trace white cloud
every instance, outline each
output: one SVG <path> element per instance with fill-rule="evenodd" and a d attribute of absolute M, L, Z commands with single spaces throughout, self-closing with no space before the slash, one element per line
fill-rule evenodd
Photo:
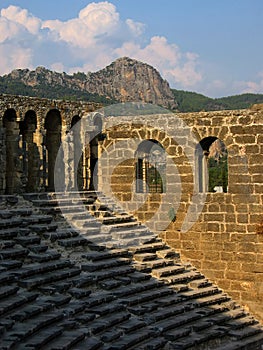
<path fill-rule="evenodd" d="M 237 82 L 236 85 L 241 91 L 241 93 L 262 93 L 263 89 L 263 72 L 259 72 L 261 73 L 258 73 L 258 78 L 257 76 L 256 81 L 245 81 Z"/>
<path fill-rule="evenodd" d="M 37 34 L 39 31 L 41 24 L 41 20 L 35 17 L 29 13 L 26 9 L 22 9 L 16 6 L 9 6 L 8 8 L 4 9 L 1 10 L 1 16 L 2 18 L 6 18 L 8 20 L 12 23 L 20 24 L 26 28 L 29 32 L 33 34 Z"/>
<path fill-rule="evenodd" d="M 167 79 L 172 86 L 176 86 L 181 85 L 185 87 L 193 86 L 202 79 L 201 74 L 197 71 L 198 55 L 191 53 L 183 53 L 176 44 L 169 44 L 165 37 L 156 36 L 151 38 L 151 40 L 149 44 L 143 48 L 133 42 L 124 43 L 121 48 L 116 49 L 116 53 L 121 56 L 128 56 L 136 58 L 152 65 L 162 73 L 163 77 Z"/>
<path fill-rule="evenodd" d="M 214 73 L 217 69 L 211 71 L 211 62 L 203 63 L 195 52 L 185 52 L 175 43 L 168 42 L 167 38 L 163 36 L 155 36 L 147 39 L 146 25 L 130 18 L 122 19 L 115 6 L 108 1 L 90 3 L 79 12 L 78 16 L 67 21 L 55 20 L 44 21 L 25 10 L 15 6 L 0 9 L 0 52 L 1 58 L 0 75 L 8 73 L 13 69 L 20 68 L 34 68 L 41 65 L 53 70 L 71 73 L 78 71 L 95 71 L 104 67 L 119 57 L 126 56 L 143 61 L 155 67 L 168 82 L 174 88 L 201 92 L 209 96 L 217 96 L 244 92 L 263 93 L 263 73 L 259 74 L 254 80 L 240 81 L 231 81 L 231 76 L 225 79 L 219 78 Z"/>
<path fill-rule="evenodd" d="M 145 32 L 145 24 L 129 19 L 121 19 L 116 7 L 108 1 L 89 4 L 79 12 L 78 16 L 67 21 L 53 20 L 43 21 L 29 13 L 26 9 L 22 9 L 16 6 L 10 6 L 0 11 L 0 51 L 9 53 L 10 59 L 1 60 L 0 74 L 7 73 L 13 69 L 43 65 L 48 68 L 71 73 L 77 71 L 94 71 L 102 68 L 117 58 L 123 56 L 128 56 L 150 64 L 160 71 L 161 75 L 168 80 L 171 85 L 182 88 L 193 86 L 203 78 L 198 71 L 198 57 L 195 53 L 183 52 L 175 43 L 169 43 L 164 36 L 155 36 L 146 41 Z"/>

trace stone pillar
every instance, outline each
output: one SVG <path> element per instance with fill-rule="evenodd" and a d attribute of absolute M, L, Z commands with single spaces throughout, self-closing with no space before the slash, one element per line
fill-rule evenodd
<path fill-rule="evenodd" d="M 85 140 L 83 144 L 83 190 L 88 190 L 89 188 L 89 180 L 91 175 L 90 174 L 89 159 L 90 161 L 90 136 L 89 132 L 85 132 L 84 138 Z"/>
<path fill-rule="evenodd" d="M 67 134 L 63 144 L 64 145 L 63 149 L 64 155 L 65 177 L 65 190 L 68 191 L 72 190 L 74 187 L 74 177 L 75 179 L 74 172 L 74 149 L 73 138 L 73 134 L 70 130 Z"/>
<path fill-rule="evenodd" d="M 19 188 L 21 173 L 22 169 L 21 169 L 19 149 L 18 143 L 19 139 L 19 124 L 15 121 L 6 121 L 5 125 L 6 131 L 6 190 L 6 194 L 12 194 L 16 192 Z"/>
<path fill-rule="evenodd" d="M 0 194 L 4 194 L 6 186 L 6 178 L 5 174 L 6 170 L 6 147 L 5 130 L 2 128 L 0 128 L 0 165 L 1 163 L 0 172 Z"/>
<path fill-rule="evenodd" d="M 84 141 L 82 144 L 80 129 L 81 125 L 80 121 L 78 124 L 74 126 L 73 131 L 73 142 L 74 162 L 74 181 L 73 188 L 76 190 L 82 190 L 84 185 L 83 178 L 83 170 L 84 166 L 83 159 L 83 147 Z"/>

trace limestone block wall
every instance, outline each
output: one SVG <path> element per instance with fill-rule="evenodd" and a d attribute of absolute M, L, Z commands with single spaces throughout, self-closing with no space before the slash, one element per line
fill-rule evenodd
<path fill-rule="evenodd" d="M 106 137 L 101 146 L 102 158 L 100 166 L 100 188 L 107 194 L 115 197 L 124 208 L 132 212 L 139 219 L 157 232 L 181 254 L 182 259 L 192 263 L 233 297 L 247 307 L 260 318 L 263 319 L 263 173 L 263 110 L 255 105 L 251 110 L 209 112 L 171 115 L 122 117 L 116 118 L 107 118 L 104 125 Z M 210 137 L 216 137 L 223 141 L 228 150 L 228 193 L 197 193 L 196 174 L 193 170 L 194 161 L 191 156 L 194 140 L 200 141 Z M 145 139 L 158 141 L 166 150 L 168 193 L 135 193 L 136 161 L 135 153 L 138 146 Z M 187 230 L 183 229 L 186 217 L 188 223 Z M 167 225 L 167 217 L 171 219 Z"/>

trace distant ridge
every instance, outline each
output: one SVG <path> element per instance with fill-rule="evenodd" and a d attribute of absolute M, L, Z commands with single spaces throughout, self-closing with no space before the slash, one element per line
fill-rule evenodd
<path fill-rule="evenodd" d="M 169 86 L 168 82 L 164 80 L 156 69 L 149 65 L 126 57 L 118 59 L 100 71 L 92 73 L 77 73 L 70 75 L 63 73 L 53 72 L 43 67 L 38 67 L 32 71 L 25 69 L 20 69 L 12 71 L 11 73 L 0 78 L 0 93 L 8 93 L 51 98 L 80 99 L 105 103 L 136 101 L 141 101 L 158 105 L 174 110 L 177 106 L 173 93 Z"/>
<path fill-rule="evenodd" d="M 245 94 L 220 98 L 210 98 L 198 93 L 185 91 L 181 90 L 171 89 L 167 81 L 163 79 L 158 71 L 153 67 L 145 63 L 127 57 L 123 57 L 116 60 L 104 68 L 96 72 L 88 73 L 79 72 L 72 75 L 51 71 L 43 67 L 38 67 L 34 70 L 24 69 L 20 69 L 14 70 L 9 74 L 0 77 L 0 93 L 7 94 L 38 97 L 43 98 L 73 100 L 80 100 L 100 103 L 106 105 L 113 104 L 119 102 L 141 101 L 158 105 L 171 110 L 181 112 L 192 112 L 248 108 L 254 104 L 263 103 L 263 94 Z"/>
<path fill-rule="evenodd" d="M 175 99 L 178 104 L 178 111 L 183 112 L 197 112 L 204 111 L 227 110 L 246 109 L 251 107 L 252 105 L 257 104 L 263 103 L 263 94 L 258 94 L 248 93 L 226 97 L 218 98 L 213 98 L 207 97 L 201 94 L 180 90 L 172 89 Z"/>

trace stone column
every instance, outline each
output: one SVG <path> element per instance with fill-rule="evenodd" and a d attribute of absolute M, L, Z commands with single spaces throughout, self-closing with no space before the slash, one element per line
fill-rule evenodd
<path fill-rule="evenodd" d="M 2 128 L 0 128 L 0 165 L 1 163 L 0 172 L 0 194 L 4 194 L 6 186 L 6 178 L 5 174 L 6 170 L 6 147 L 5 130 Z"/>
<path fill-rule="evenodd" d="M 65 139 L 63 143 L 64 147 L 63 148 L 64 156 L 65 176 L 65 190 L 67 191 L 71 191 L 74 187 L 74 149 L 73 138 L 73 134 L 70 130 L 67 134 Z"/>
<path fill-rule="evenodd" d="M 11 194 L 15 193 L 19 186 L 21 174 L 19 176 L 19 172 L 23 169 L 20 169 L 20 163 L 19 144 L 18 146 L 19 138 L 19 124 L 15 121 L 6 121 L 5 125 L 6 131 L 6 190 L 6 194 Z"/>
<path fill-rule="evenodd" d="M 90 168 L 89 164 L 90 158 L 90 136 L 89 132 L 85 132 L 85 137 L 84 135 L 85 141 L 83 144 L 83 190 L 88 190 L 89 188 L 89 180 L 91 175 L 90 172 Z"/>

